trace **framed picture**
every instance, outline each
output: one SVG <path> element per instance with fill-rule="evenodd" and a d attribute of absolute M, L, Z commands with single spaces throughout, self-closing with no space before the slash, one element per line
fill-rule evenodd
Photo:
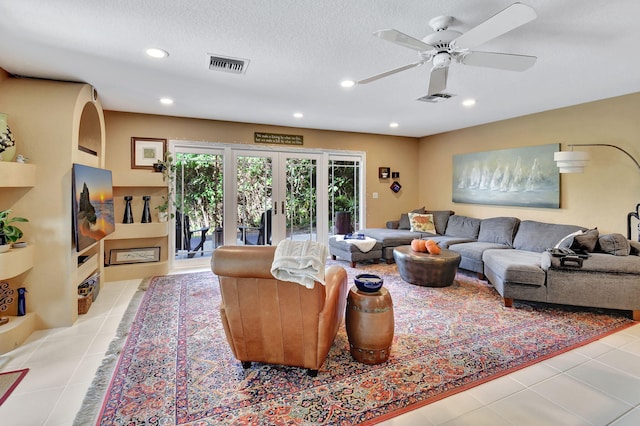
<path fill-rule="evenodd" d="M 160 261 L 160 247 L 129 248 L 123 249 L 110 249 L 109 265 L 128 264 L 141 263 L 156 262 Z"/>
<path fill-rule="evenodd" d="M 452 202 L 457 203 L 484 204 L 544 208 L 560 208 L 560 179 L 558 169 L 553 159 L 555 152 L 559 151 L 560 144 L 549 144 L 454 155 L 452 167 Z"/>
<path fill-rule="evenodd" d="M 385 179 L 389 178 L 390 174 L 390 168 L 388 167 L 379 167 L 379 179 Z"/>
<path fill-rule="evenodd" d="M 153 170 L 153 164 L 160 160 L 163 161 L 166 150 L 166 139 L 150 138 L 145 138 L 131 137 L 131 169 L 146 169 Z"/>
<path fill-rule="evenodd" d="M 398 193 L 402 187 L 399 182 L 395 181 L 390 185 L 390 189 L 395 193 Z"/>

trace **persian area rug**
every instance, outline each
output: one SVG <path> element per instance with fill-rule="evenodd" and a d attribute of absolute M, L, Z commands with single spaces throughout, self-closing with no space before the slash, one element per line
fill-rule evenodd
<path fill-rule="evenodd" d="M 0 405 L 2 405 L 9 396 L 18 385 L 30 369 L 22 369 L 18 370 L 9 372 L 4 372 L 0 373 Z"/>
<path fill-rule="evenodd" d="M 260 425 L 311 424 L 373 424 L 602 337 L 634 323 L 622 312 L 562 307 L 541 304 L 515 303 L 515 308 L 505 308 L 500 297 L 489 284 L 470 275 L 459 273 L 453 285 L 445 288 L 430 288 L 411 285 L 398 278 L 395 265 L 372 265 L 348 270 L 351 284 L 356 273 L 369 272 L 381 275 L 393 299 L 395 315 L 395 330 L 390 359 L 386 363 L 370 366 L 355 361 L 350 355 L 344 325 L 340 330 L 323 368 L 316 378 L 308 377 L 304 369 L 255 363 L 246 372 L 232 355 L 225 338 L 219 314 L 220 294 L 216 278 L 211 272 L 157 277 L 153 278 L 143 298 L 118 361 L 97 420 L 100 425 L 128 424 L 195 425 L 243 424 Z"/>

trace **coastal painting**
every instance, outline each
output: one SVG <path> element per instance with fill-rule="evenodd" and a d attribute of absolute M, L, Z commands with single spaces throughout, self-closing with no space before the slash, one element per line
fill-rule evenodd
<path fill-rule="evenodd" d="M 113 197 L 112 180 L 112 175 L 111 171 L 73 163 L 73 220 L 75 241 L 77 252 L 81 251 L 103 238 L 115 230 Z"/>
<path fill-rule="evenodd" d="M 545 208 L 559 208 L 560 198 L 559 172 L 553 158 L 553 153 L 560 150 L 560 144 L 542 145 L 455 155 L 453 157 L 452 201 L 458 203 L 485 204 Z"/>

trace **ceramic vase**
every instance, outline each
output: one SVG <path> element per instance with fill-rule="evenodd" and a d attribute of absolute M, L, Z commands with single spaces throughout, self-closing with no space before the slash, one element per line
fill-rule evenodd
<path fill-rule="evenodd" d="M 7 114 L 0 113 L 0 161 L 11 161 L 14 159 L 16 150 L 14 138 L 12 133 L 8 125 L 7 118 Z"/>

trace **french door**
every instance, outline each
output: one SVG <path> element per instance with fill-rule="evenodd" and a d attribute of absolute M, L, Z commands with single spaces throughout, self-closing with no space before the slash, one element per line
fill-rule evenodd
<path fill-rule="evenodd" d="M 237 231 L 225 228 L 225 234 L 231 238 L 233 232 L 237 232 L 237 243 L 251 245 L 274 245 L 284 239 L 309 240 L 322 241 L 327 228 L 326 216 L 321 214 L 322 208 L 322 191 L 318 191 L 320 182 L 326 181 L 326 174 L 320 166 L 322 162 L 322 154 L 245 150 L 234 150 L 233 173 L 235 181 L 230 187 L 229 206 L 235 200 L 235 208 L 227 210 L 229 216 L 227 221 L 237 224 Z"/>

